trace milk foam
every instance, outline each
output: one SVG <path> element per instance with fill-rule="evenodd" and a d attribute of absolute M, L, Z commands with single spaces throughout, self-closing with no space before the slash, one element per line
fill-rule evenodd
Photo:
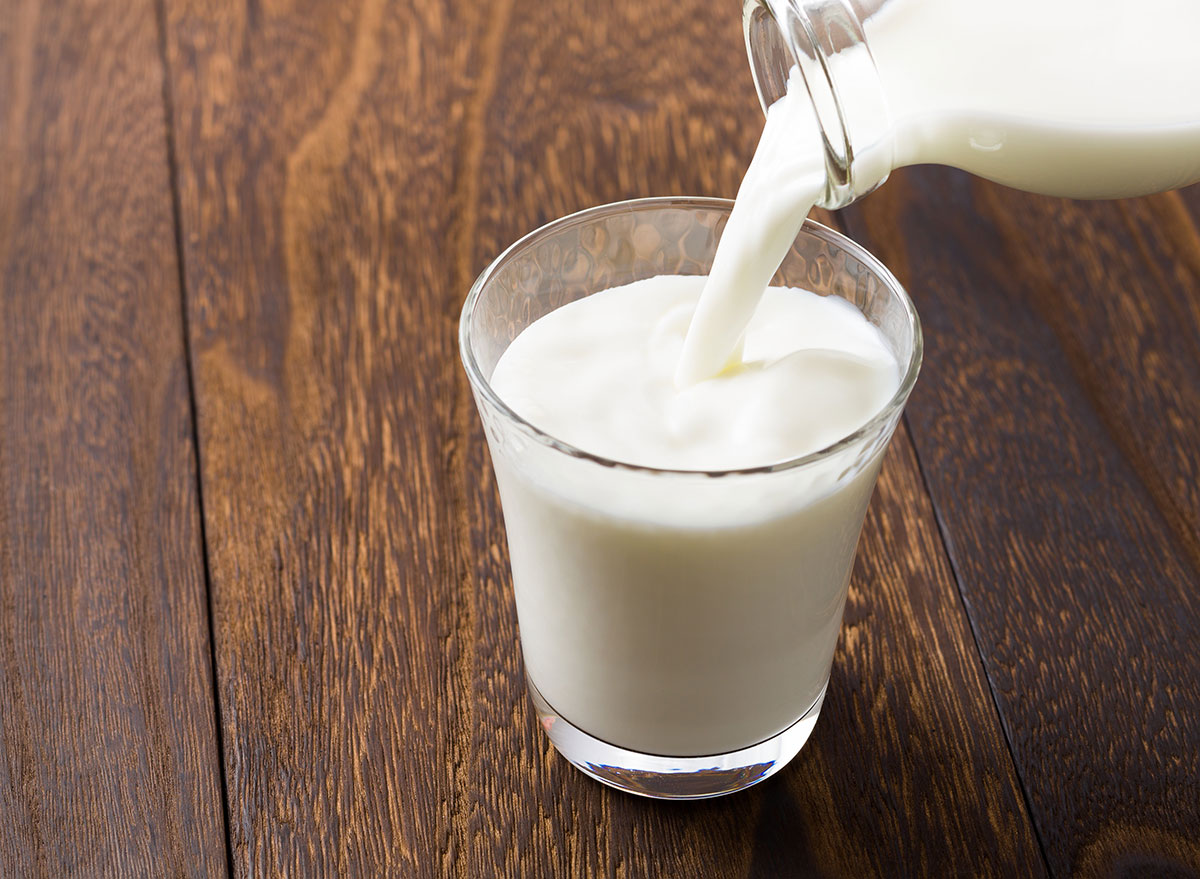
<path fill-rule="evenodd" d="M 496 392 L 523 418 L 551 435 L 588 452 L 622 462 L 667 469 L 728 470 L 773 464 L 820 450 L 862 426 L 886 405 L 899 386 L 899 365 L 881 334 L 848 301 L 796 289 L 771 288 L 763 295 L 746 329 L 741 361 L 710 380 L 677 391 L 672 378 L 685 333 L 706 278 L 695 276 L 660 276 L 591 295 L 545 315 L 525 329 L 502 355 L 491 380 Z"/>

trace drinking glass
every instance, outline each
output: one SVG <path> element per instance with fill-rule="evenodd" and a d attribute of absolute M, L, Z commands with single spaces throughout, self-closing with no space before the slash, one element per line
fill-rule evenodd
<path fill-rule="evenodd" d="M 771 776 L 799 752 L 816 723 L 827 685 L 858 538 L 880 462 L 918 373 L 923 348 L 918 318 L 906 292 L 885 267 L 856 243 L 815 222 L 807 221 L 772 283 L 845 299 L 878 328 L 900 364 L 900 386 L 888 404 L 866 424 L 824 449 L 784 462 L 733 471 L 668 470 L 606 459 L 547 434 L 512 411 L 488 383 L 497 362 L 511 341 L 534 320 L 567 303 L 609 288 L 661 274 L 706 275 L 733 202 L 706 198 L 651 198 L 596 207 L 552 222 L 520 239 L 483 271 L 469 293 L 460 322 L 460 349 L 488 442 L 504 515 L 528 689 L 540 721 L 557 751 L 583 772 L 615 788 L 656 798 L 703 798 L 734 792 Z"/>

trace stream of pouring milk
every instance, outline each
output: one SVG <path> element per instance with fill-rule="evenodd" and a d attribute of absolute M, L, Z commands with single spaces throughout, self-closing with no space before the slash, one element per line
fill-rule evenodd
<path fill-rule="evenodd" d="M 741 340 L 761 297 L 797 236 L 804 221 L 825 188 L 825 166 L 820 133 L 799 74 L 794 69 L 786 95 L 770 107 L 758 147 L 741 184 L 680 355 L 675 374 L 675 383 L 681 390 L 712 377 L 741 358 Z"/>

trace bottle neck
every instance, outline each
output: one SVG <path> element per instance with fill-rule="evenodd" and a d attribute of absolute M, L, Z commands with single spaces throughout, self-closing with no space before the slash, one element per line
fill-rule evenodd
<path fill-rule="evenodd" d="M 867 43 L 861 17 L 847 0 L 745 0 L 743 14 L 744 34 L 756 88 L 764 111 L 787 91 L 790 69 L 798 68 L 822 135 L 826 172 L 826 189 L 818 204 L 830 210 L 846 206 L 882 184 L 894 166 L 893 132 L 882 85 Z"/>

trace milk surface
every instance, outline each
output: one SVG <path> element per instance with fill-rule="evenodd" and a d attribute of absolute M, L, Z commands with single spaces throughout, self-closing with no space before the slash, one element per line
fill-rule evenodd
<path fill-rule="evenodd" d="M 847 301 L 795 289 L 769 288 L 750 317 L 740 362 L 713 379 L 678 390 L 672 380 L 685 335 L 707 278 L 699 276 L 659 276 L 588 296 L 545 315 L 525 329 L 500 357 L 491 380 L 493 388 L 517 414 L 556 438 L 591 453 L 622 462 L 663 469 L 726 470 L 765 466 L 818 451 L 861 427 L 886 405 L 899 385 L 899 366 L 880 333 Z"/>

